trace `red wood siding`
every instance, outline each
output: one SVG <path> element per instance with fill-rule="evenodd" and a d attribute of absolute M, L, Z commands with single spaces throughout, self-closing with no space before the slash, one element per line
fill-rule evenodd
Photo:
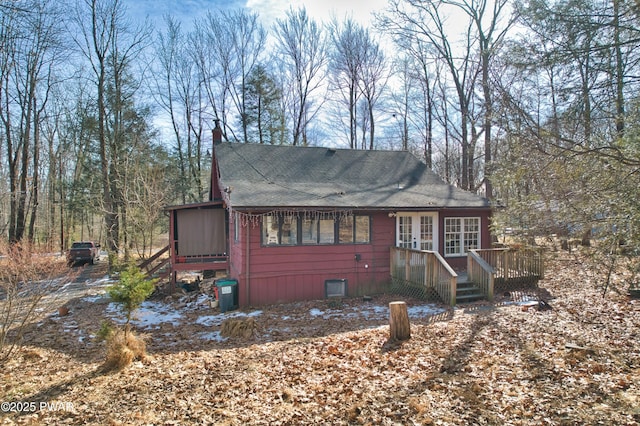
<path fill-rule="evenodd" d="M 334 279 L 347 279 L 348 296 L 366 293 L 374 285 L 389 281 L 389 248 L 395 242 L 395 218 L 389 218 L 387 213 L 371 213 L 371 244 L 353 244 L 315 245 L 268 247 L 261 246 L 260 235 L 260 226 L 247 225 L 243 230 L 241 242 L 231 244 L 231 277 L 239 280 L 239 298 L 241 306 L 260 305 L 303 300 L 321 299 L 325 297 L 325 280 Z M 249 274 L 246 270 L 246 233 L 248 229 L 250 240 Z M 360 260 L 356 260 L 356 254 L 360 254 Z"/>
<path fill-rule="evenodd" d="M 248 229 L 251 233 L 251 224 L 244 227 L 240 226 L 239 231 L 238 240 L 235 239 L 235 222 L 236 218 L 233 212 L 229 217 L 229 230 L 228 234 L 229 238 L 229 270 L 228 272 L 230 277 L 239 280 L 239 303 L 242 307 L 248 304 L 246 300 L 245 282 L 240 280 L 245 276 L 245 245 L 243 244 L 246 239 L 246 233 Z"/>
<path fill-rule="evenodd" d="M 389 283 L 389 248 L 396 243 L 396 217 L 389 217 L 388 212 L 356 212 L 371 215 L 371 242 L 367 244 L 345 244 L 266 247 L 261 245 L 261 226 L 249 223 L 239 227 L 238 241 L 235 237 L 235 215 L 230 215 L 228 222 L 229 253 L 228 272 L 230 277 L 238 280 L 239 301 L 241 306 L 261 305 L 303 300 L 321 299 L 325 297 L 325 281 L 333 279 L 347 279 L 347 294 L 351 296 L 369 293 L 379 285 Z M 449 217 L 481 217 L 481 248 L 488 248 L 492 245 L 489 230 L 491 211 L 484 209 L 468 210 L 449 209 L 438 211 L 438 246 L 444 257 L 444 218 Z M 179 264 L 176 260 L 174 219 L 175 211 L 170 211 L 171 254 L 174 270 L 211 269 L 221 269 L 221 264 Z M 466 256 L 445 258 L 450 265 L 458 269 L 466 268 Z"/>

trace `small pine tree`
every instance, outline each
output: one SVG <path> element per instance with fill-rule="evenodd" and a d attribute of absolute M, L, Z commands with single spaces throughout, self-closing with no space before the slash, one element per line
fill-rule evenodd
<path fill-rule="evenodd" d="M 137 337 L 130 329 L 130 322 L 134 311 L 139 308 L 144 300 L 151 295 L 155 287 L 156 280 L 149 280 L 141 270 L 134 264 L 129 264 L 128 268 L 120 274 L 119 282 L 108 288 L 108 293 L 114 302 L 119 304 L 126 317 L 126 322 L 123 330 L 113 329 L 108 325 L 103 324 L 100 333 L 106 338 L 107 346 L 107 353 L 104 367 L 108 370 L 120 370 L 130 364 L 132 360 L 137 359 L 143 360 L 146 356 L 144 339 Z"/>
<path fill-rule="evenodd" d="M 125 337 L 130 327 L 130 322 L 133 312 L 140 307 L 143 301 L 147 299 L 154 290 L 156 280 L 146 278 L 145 273 L 140 270 L 135 264 L 130 264 L 127 269 L 120 274 L 119 282 L 108 288 L 108 293 L 112 300 L 119 304 L 126 317 L 125 330 Z"/>

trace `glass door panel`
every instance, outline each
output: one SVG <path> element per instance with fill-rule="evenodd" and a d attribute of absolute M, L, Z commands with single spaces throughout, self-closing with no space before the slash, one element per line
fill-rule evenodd
<path fill-rule="evenodd" d="M 412 223 L 413 219 L 412 216 L 402 215 L 398 215 L 398 247 L 405 248 L 412 248 L 413 236 L 413 228 Z"/>
<path fill-rule="evenodd" d="M 397 247 L 408 248 L 418 250 L 437 250 L 437 238 L 438 234 L 437 229 L 437 213 L 399 213 L 397 217 Z"/>

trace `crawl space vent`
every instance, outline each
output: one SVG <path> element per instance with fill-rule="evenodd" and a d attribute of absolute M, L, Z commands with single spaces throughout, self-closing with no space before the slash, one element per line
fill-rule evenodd
<path fill-rule="evenodd" d="M 325 280 L 325 294 L 326 298 L 337 297 L 346 297 L 347 293 L 347 279 L 331 279 L 329 280 Z"/>

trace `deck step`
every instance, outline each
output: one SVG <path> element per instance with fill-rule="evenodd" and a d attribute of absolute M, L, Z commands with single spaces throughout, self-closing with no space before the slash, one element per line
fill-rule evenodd
<path fill-rule="evenodd" d="M 456 303 L 466 303 L 481 300 L 485 297 L 477 286 L 472 282 L 465 280 L 463 281 L 458 281 L 456 291 Z"/>

